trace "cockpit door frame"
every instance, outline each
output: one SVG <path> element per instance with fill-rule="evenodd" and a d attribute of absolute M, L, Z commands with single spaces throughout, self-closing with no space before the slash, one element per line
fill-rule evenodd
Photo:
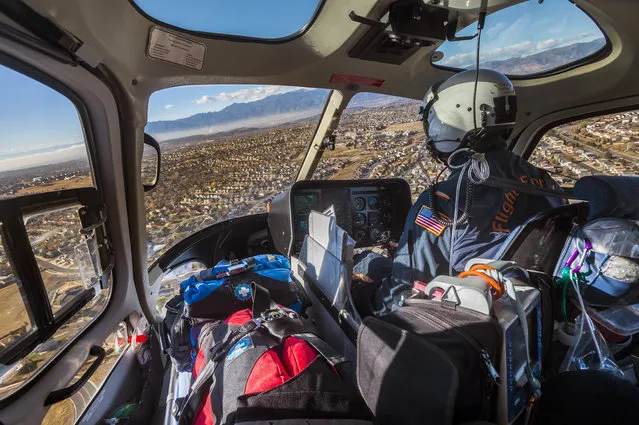
<path fill-rule="evenodd" d="M 324 151 L 323 143 L 325 139 L 331 136 L 338 126 L 342 113 L 355 93 L 349 92 L 345 93 L 337 90 L 332 90 L 326 103 L 316 130 L 315 134 L 308 147 L 302 164 L 299 170 L 295 181 L 310 179 L 322 156 Z"/>
<path fill-rule="evenodd" d="M 122 164 L 121 124 L 118 115 L 118 107 L 111 90 L 98 76 L 96 70 L 89 65 L 77 63 L 39 38 L 29 34 L 15 22 L 0 13 L 0 52 L 18 62 L 26 69 L 39 72 L 58 82 L 74 94 L 86 109 L 88 122 L 93 138 L 93 148 L 91 152 L 97 159 L 94 170 L 105 205 L 109 240 L 114 252 L 113 288 L 110 300 L 105 309 L 86 329 L 82 331 L 49 362 L 39 369 L 38 373 L 21 388 L 4 399 L 0 411 L 0 422 L 7 424 L 25 424 L 40 423 L 45 413 L 44 401 L 50 392 L 67 386 L 84 363 L 91 346 L 100 345 L 125 317 L 140 310 L 132 279 L 131 246 L 129 231 Z"/>

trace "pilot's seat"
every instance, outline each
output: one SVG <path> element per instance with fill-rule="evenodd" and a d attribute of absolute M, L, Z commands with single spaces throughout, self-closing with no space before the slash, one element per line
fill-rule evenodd
<path fill-rule="evenodd" d="M 565 206 L 555 208 L 532 217 L 510 234 L 495 257 L 496 259 L 511 260 L 528 269 L 552 275 L 556 264 L 567 239 L 574 225 L 605 217 L 616 218 L 639 219 L 639 203 L 636 199 L 636 195 L 639 191 L 639 177 L 631 176 L 588 176 L 577 180 L 572 193 L 577 201 Z"/>
<path fill-rule="evenodd" d="M 555 281 L 560 276 L 564 260 L 571 236 L 577 228 L 591 221 L 602 218 L 639 219 L 639 202 L 634 198 L 639 191 L 639 177 L 629 176 L 588 176 L 577 180 L 573 190 L 573 196 L 576 201 L 564 206 L 556 208 L 534 216 L 510 234 L 495 257 L 497 259 L 513 261 L 530 271 L 530 277 L 541 292 L 544 322 L 551 322 L 556 319 L 561 321 L 553 308 L 554 289 Z M 544 358 L 551 344 L 552 333 L 548 333 L 543 336 Z"/>

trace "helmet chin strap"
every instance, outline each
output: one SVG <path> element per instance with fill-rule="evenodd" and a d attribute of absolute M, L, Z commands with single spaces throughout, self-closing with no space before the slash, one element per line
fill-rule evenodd
<path fill-rule="evenodd" d="M 487 129 L 484 127 L 478 127 L 480 128 L 468 131 L 464 136 L 461 141 L 457 139 L 444 139 L 436 141 L 429 137 L 426 141 L 428 151 L 431 156 L 438 161 L 444 164 L 447 164 L 448 157 L 461 149 L 469 149 L 475 151 L 482 143 L 485 139 L 488 133 Z M 448 142 L 459 143 L 459 146 L 449 152 L 444 152 L 436 148 L 436 144 L 441 142 Z"/>
<path fill-rule="evenodd" d="M 439 150 L 435 147 L 435 143 L 447 141 L 452 142 L 459 142 L 456 140 L 451 139 L 449 140 L 441 140 L 436 142 L 429 138 L 426 141 L 426 147 L 428 151 L 429 155 L 437 161 L 445 165 L 447 164 L 447 158 L 453 152 L 443 152 Z"/>

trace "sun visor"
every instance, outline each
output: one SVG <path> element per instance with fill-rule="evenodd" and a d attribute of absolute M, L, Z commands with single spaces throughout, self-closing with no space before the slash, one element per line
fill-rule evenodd
<path fill-rule="evenodd" d="M 627 176 L 588 176 L 582 178 L 577 181 L 574 187 L 574 194 L 577 199 L 588 201 L 590 208 L 589 220 L 605 217 L 626 218 L 635 220 L 639 220 L 639 203 L 636 198 L 639 188 L 639 177 Z"/>

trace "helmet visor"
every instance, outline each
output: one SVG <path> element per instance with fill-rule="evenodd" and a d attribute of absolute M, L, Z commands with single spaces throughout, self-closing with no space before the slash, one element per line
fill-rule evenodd
<path fill-rule="evenodd" d="M 514 123 L 516 122 L 517 106 L 516 96 L 511 95 L 509 96 L 502 96 L 494 98 L 495 125 L 503 124 Z"/>

